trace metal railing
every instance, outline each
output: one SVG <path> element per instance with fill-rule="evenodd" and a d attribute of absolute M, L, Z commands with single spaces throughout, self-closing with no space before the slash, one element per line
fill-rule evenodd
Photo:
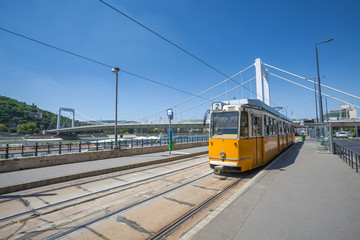
<path fill-rule="evenodd" d="M 5 159 L 21 157 L 32 156 L 37 156 L 55 154 L 64 154 L 74 152 L 98 151 L 101 150 L 112 150 L 115 146 L 115 142 L 111 140 L 111 141 L 82 142 L 73 142 L 45 143 L 36 143 L 33 145 L 29 145 L 13 146 L 7 143 L 5 147 L 0 147 L 0 159 Z M 169 138 L 162 138 L 160 139 L 133 139 L 125 140 L 123 139 L 118 141 L 118 145 L 120 149 L 125 149 L 141 147 L 169 145 Z M 174 144 L 184 143 L 203 142 L 209 140 L 209 136 L 188 136 L 184 137 L 179 137 L 173 138 Z"/>
<path fill-rule="evenodd" d="M 359 158 L 360 154 L 357 152 L 356 152 L 337 143 L 334 143 L 334 154 L 338 155 L 343 161 L 353 168 L 354 168 L 354 164 L 355 166 L 356 172 L 359 172 L 360 156 Z"/>

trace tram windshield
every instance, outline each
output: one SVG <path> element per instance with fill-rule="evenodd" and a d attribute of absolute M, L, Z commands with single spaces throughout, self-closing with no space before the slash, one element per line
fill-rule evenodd
<path fill-rule="evenodd" d="M 212 113 L 211 118 L 211 129 L 210 134 L 211 138 L 228 139 L 236 139 L 238 138 L 239 112 L 221 112 L 217 113 Z"/>

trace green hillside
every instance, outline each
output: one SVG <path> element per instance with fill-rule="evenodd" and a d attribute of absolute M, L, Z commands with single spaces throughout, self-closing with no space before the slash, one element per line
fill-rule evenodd
<path fill-rule="evenodd" d="M 56 128 L 57 116 L 56 114 L 38 108 L 35 104 L 29 105 L 24 102 L 20 102 L 14 99 L 3 96 L 0 96 L 0 132 L 9 132 L 23 134 L 36 134 L 44 130 Z M 65 127 L 71 127 L 71 119 L 62 116 L 61 122 L 65 123 Z"/>

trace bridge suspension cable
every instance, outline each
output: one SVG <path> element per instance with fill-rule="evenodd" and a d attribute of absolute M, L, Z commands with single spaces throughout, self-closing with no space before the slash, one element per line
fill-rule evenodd
<path fill-rule="evenodd" d="M 190 110 L 194 108 L 202 105 L 209 102 L 226 94 L 232 91 L 237 89 L 243 85 L 249 82 L 250 82 L 256 78 L 257 77 L 254 77 L 250 79 L 242 83 L 242 84 L 235 87 L 220 94 L 208 100 L 193 106 L 183 110 L 179 112 L 174 112 L 174 115 L 182 114 L 184 112 Z M 153 120 L 157 120 L 161 118 L 155 118 L 157 119 L 151 119 Z"/>
<path fill-rule="evenodd" d="M 151 114 L 146 115 L 141 117 L 136 118 L 133 120 L 138 120 L 143 118 L 147 118 L 160 113 L 167 110 L 167 109 L 176 107 L 189 101 L 215 88 L 221 85 L 242 73 L 254 66 L 254 64 L 251 65 L 242 70 L 230 77 L 229 77 L 223 81 L 201 92 L 197 94 L 192 97 L 185 100 L 176 104 L 163 109 L 158 111 Z M 244 85 L 245 84 L 240 84 L 239 87 Z M 207 99 L 207 101 L 211 101 L 211 99 Z"/>
<path fill-rule="evenodd" d="M 75 111 L 75 112 L 86 119 L 90 120 L 91 121 L 107 125 L 111 125 L 108 123 L 97 120 L 91 118 L 84 115 L 76 110 Z M 87 121 L 85 122 L 89 123 L 91 122 Z"/>
<path fill-rule="evenodd" d="M 304 88 L 314 92 L 317 92 L 318 94 L 318 91 L 316 91 L 313 89 L 305 86 L 301 84 L 297 83 L 285 78 L 272 73 L 268 73 L 273 76 L 274 76 L 283 80 L 291 83 Z M 349 104 L 359 109 L 360 109 L 360 106 L 358 106 L 354 104 L 342 100 L 334 97 L 330 95 L 323 93 L 321 95 L 328 97 L 340 102 L 347 104 Z"/>
<path fill-rule="evenodd" d="M 309 79 L 292 73 L 276 67 L 270 65 L 265 63 L 262 63 L 265 65 L 272 68 L 277 70 L 288 74 L 299 78 L 305 80 L 314 84 L 316 82 Z M 346 95 L 360 100 L 360 97 L 350 94 L 340 90 L 334 88 L 323 84 L 320 84 L 321 86 L 329 89 L 340 93 Z"/>

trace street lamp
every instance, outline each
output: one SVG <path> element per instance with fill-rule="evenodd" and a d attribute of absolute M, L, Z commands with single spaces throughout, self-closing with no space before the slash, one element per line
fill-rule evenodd
<path fill-rule="evenodd" d="M 112 68 L 112 72 L 116 74 L 116 91 L 115 108 L 115 131 L 114 129 L 115 135 L 115 149 L 119 148 L 118 147 L 117 134 L 117 110 L 118 106 L 117 108 L 118 102 L 118 73 L 120 70 L 119 68 L 115 67 L 116 68 Z"/>
<path fill-rule="evenodd" d="M 321 45 L 320 44 L 329 42 L 333 40 L 332 38 L 325 41 L 321 42 L 315 44 L 316 54 L 317 71 L 318 79 L 319 98 L 319 104 L 320 118 L 320 122 L 323 123 L 323 111 L 322 100 L 321 89 L 320 78 L 319 67 L 318 54 L 317 45 Z"/>

